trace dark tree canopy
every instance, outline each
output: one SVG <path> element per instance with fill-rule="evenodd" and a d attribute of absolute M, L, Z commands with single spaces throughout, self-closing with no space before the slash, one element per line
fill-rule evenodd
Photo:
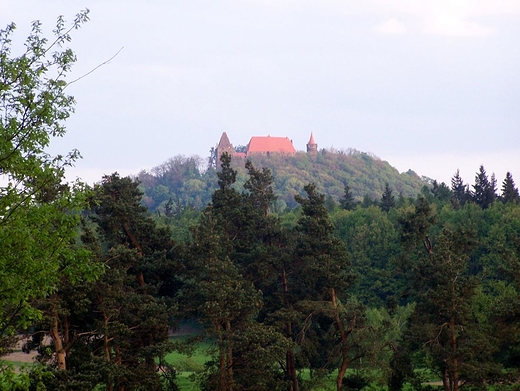
<path fill-rule="evenodd" d="M 492 205 L 496 198 L 496 181 L 493 174 L 491 181 L 487 175 L 483 165 L 481 165 L 475 177 L 475 184 L 473 185 L 472 200 L 484 209 L 486 209 Z"/>
<path fill-rule="evenodd" d="M 461 177 L 458 168 L 451 180 L 452 203 L 456 209 L 460 208 L 465 204 L 468 199 L 468 190 L 467 185 L 465 185 Z"/>
<path fill-rule="evenodd" d="M 347 210 L 351 210 L 355 209 L 356 203 L 353 194 L 347 182 L 344 187 L 344 193 L 341 199 L 340 200 L 340 205 L 341 209 Z"/>
<path fill-rule="evenodd" d="M 395 207 L 395 198 L 393 194 L 393 192 L 388 183 L 385 183 L 385 186 L 384 191 L 381 197 L 379 205 L 382 210 L 386 212 L 388 212 L 391 208 Z"/>
<path fill-rule="evenodd" d="M 505 202 L 510 202 L 519 203 L 520 199 L 519 191 L 515 184 L 511 173 L 507 172 L 506 176 L 502 184 L 501 195 L 501 199 Z"/>

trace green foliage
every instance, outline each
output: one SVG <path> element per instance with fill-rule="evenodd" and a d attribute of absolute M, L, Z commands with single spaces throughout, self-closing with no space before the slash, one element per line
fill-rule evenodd
<path fill-rule="evenodd" d="M 340 207 L 345 210 L 352 210 L 354 209 L 356 204 L 354 198 L 354 197 L 348 184 L 345 184 L 344 188 L 344 192 L 343 196 L 340 200 Z"/>
<path fill-rule="evenodd" d="M 393 192 L 388 183 L 388 181 L 385 185 L 384 191 L 381 197 L 381 199 L 379 205 L 381 209 L 385 212 L 389 212 L 391 208 L 395 207 L 395 197 L 393 196 Z"/>
<path fill-rule="evenodd" d="M 157 227 L 142 204 L 138 183 L 129 178 L 121 178 L 114 173 L 95 186 L 90 198 L 91 209 L 85 212 L 83 243 L 95 256 L 97 264 L 107 267 L 105 272 L 97 281 L 84 281 L 73 286 L 65 279 L 50 297 L 39 302 L 45 316 L 34 326 L 36 332 L 26 348 L 37 348 L 40 353 L 39 361 L 51 364 L 48 369 L 54 376 L 44 383 L 50 389 L 66 389 L 89 390 L 102 386 L 112 389 L 136 390 L 140 389 L 161 390 L 163 381 L 169 384 L 175 379 L 175 372 L 167 365 L 156 365 L 173 347 L 168 338 L 169 328 L 175 326 L 176 313 L 173 299 L 176 289 L 174 282 L 178 268 L 176 248 L 167 229 Z M 50 330 L 51 346 L 47 346 L 48 340 L 42 337 L 46 330 Z"/>
<path fill-rule="evenodd" d="M 0 190 L 0 241 L 2 248 L 0 259 L 0 273 L 2 280 L 0 291 L 0 355 L 5 354 L 15 332 L 41 317 L 41 312 L 33 306 L 33 300 L 45 297 L 55 291 L 62 277 L 75 282 L 97 273 L 90 270 L 87 253 L 74 250 L 71 246 L 77 235 L 76 229 L 79 219 L 78 211 L 85 205 L 84 188 L 79 182 L 71 185 L 63 183 L 64 169 L 73 163 L 80 155 L 75 150 L 65 155 L 51 156 L 46 152 L 53 138 L 65 135 L 64 122 L 74 110 L 74 99 L 65 93 L 67 75 L 76 59 L 72 50 L 65 47 L 71 39 L 70 33 L 88 20 L 88 10 L 78 14 L 70 27 L 66 29 L 64 19 L 59 17 L 51 41 L 42 36 L 40 21 L 33 22 L 31 32 L 25 43 L 25 51 L 19 56 L 12 55 L 12 39 L 16 26 L 12 23 L 0 32 L 0 159 L 1 172 L 3 180 Z"/>
<path fill-rule="evenodd" d="M 293 156 L 270 154 L 269 156 L 257 155 L 248 158 L 255 166 L 267 169 L 272 173 L 274 192 L 278 195 L 280 203 L 291 208 L 297 205 L 293 196 L 303 194 L 305 183 L 315 183 L 318 189 L 335 202 L 339 202 L 344 197 L 345 183 L 350 187 L 349 208 L 353 207 L 350 202 L 360 202 L 365 194 L 372 199 L 378 199 L 383 191 L 385 183 L 392 183 L 396 191 L 407 197 L 416 195 L 425 184 L 416 174 L 410 171 L 401 174 L 387 163 L 367 154 L 355 151 L 343 152 L 323 150 L 315 160 L 305 153 L 298 153 Z M 212 193 L 217 186 L 217 173 L 214 167 L 202 171 L 201 158 L 194 157 L 188 158 L 178 156 L 147 172 L 139 172 L 138 177 L 144 188 L 146 205 L 153 211 L 157 209 L 162 213 L 169 198 L 183 207 L 192 206 L 200 210 L 210 201 Z M 230 165 L 238 172 L 235 187 L 239 188 L 245 183 L 247 170 L 244 159 L 234 158 Z M 169 189 L 169 197 L 165 198 L 164 188 L 154 189 L 162 185 Z"/>
<path fill-rule="evenodd" d="M 470 197 L 469 191 L 467 185 L 465 185 L 460 175 L 459 170 L 457 170 L 451 181 L 452 201 L 454 208 L 457 209 L 463 206 Z"/>
<path fill-rule="evenodd" d="M 488 208 L 495 201 L 496 197 L 496 181 L 493 174 L 490 181 L 483 166 L 481 165 L 478 172 L 475 177 L 475 183 L 473 186 L 474 190 L 472 193 L 472 200 L 484 209 Z"/>
<path fill-rule="evenodd" d="M 514 202 L 519 203 L 520 199 L 519 191 L 515 185 L 514 181 L 510 172 L 507 172 L 506 176 L 502 184 L 502 190 L 501 199 L 505 202 Z"/>
<path fill-rule="evenodd" d="M 395 272 L 394 263 L 399 252 L 398 239 L 399 233 L 389 215 L 376 206 L 365 208 L 359 208 L 349 212 L 341 211 L 331 216 L 335 229 L 336 235 L 346 244 L 349 255 L 352 261 L 352 273 L 356 276 L 351 292 L 365 304 L 371 307 L 379 307 L 385 305 L 386 301 L 399 290 L 397 284 L 402 284 Z"/>
<path fill-rule="evenodd" d="M 272 190 L 270 172 L 257 170 L 248 162 L 249 179 L 244 184 L 245 192 L 239 193 L 234 187 L 237 176 L 236 171 L 231 168 L 229 155 L 223 154 L 221 160 L 221 170 L 218 174 L 219 187 L 212 196 L 212 204 L 205 209 L 197 225 L 193 227 L 191 241 L 188 250 L 182 299 L 186 304 L 187 316 L 196 316 L 203 325 L 208 336 L 216 340 L 216 345 L 212 353 L 213 358 L 202 378 L 203 389 L 251 389 L 262 390 L 279 389 L 283 383 L 278 364 L 288 348 L 287 342 L 275 328 L 256 320 L 263 306 L 262 292 L 254 286 L 262 286 L 263 280 L 262 262 L 271 251 L 268 236 L 276 222 L 270 218 L 269 211 L 274 198 Z"/>

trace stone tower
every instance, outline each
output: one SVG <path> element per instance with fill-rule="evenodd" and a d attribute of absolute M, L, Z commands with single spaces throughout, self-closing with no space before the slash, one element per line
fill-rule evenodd
<path fill-rule="evenodd" d="M 219 142 L 216 149 L 217 165 L 219 168 L 220 164 L 220 159 L 222 154 L 226 152 L 231 156 L 234 156 L 235 152 L 235 150 L 228 137 L 226 132 L 223 132 L 223 133 Z"/>
<path fill-rule="evenodd" d="M 309 142 L 307 144 L 307 153 L 311 155 L 317 155 L 318 151 L 318 145 L 316 144 L 312 133 L 311 133 Z"/>

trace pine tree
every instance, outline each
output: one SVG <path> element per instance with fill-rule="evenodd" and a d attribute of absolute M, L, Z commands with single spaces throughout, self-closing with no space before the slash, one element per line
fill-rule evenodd
<path fill-rule="evenodd" d="M 395 207 L 395 198 L 392 193 L 394 193 L 393 192 L 388 183 L 385 183 L 385 187 L 379 205 L 382 210 L 386 212 L 388 212 L 391 208 Z"/>
<path fill-rule="evenodd" d="M 314 331 L 309 328 L 309 334 L 314 333 L 314 337 L 305 336 L 305 324 L 296 325 L 306 342 L 301 347 L 303 353 L 309 355 L 306 359 L 314 370 L 324 366 L 322 349 L 326 340 L 323 335 L 330 330 L 335 336 L 334 343 L 341 346 L 335 358 L 332 347 L 325 355 L 331 361 L 339 361 L 336 383 L 338 391 L 342 390 L 345 373 L 352 361 L 359 357 L 359 352 L 352 348 L 352 335 L 363 323 L 363 309 L 356 307 L 350 307 L 350 311 L 346 311 L 342 302 L 346 302 L 348 288 L 352 280 L 349 270 L 350 262 L 345 244 L 334 235 L 334 228 L 326 209 L 324 196 L 317 192 L 315 185 L 311 184 L 304 187 L 308 197 L 295 196 L 296 200 L 301 206 L 303 213 L 296 227 L 296 244 L 293 271 L 294 277 L 296 307 L 300 307 L 306 321 L 313 320 L 312 313 L 322 315 L 316 316 L 312 324 Z"/>
<path fill-rule="evenodd" d="M 517 203 L 520 201 L 520 197 L 518 189 L 516 187 L 511 173 L 507 172 L 506 176 L 502 184 L 502 192 L 501 197 L 502 201 L 508 203 L 508 202 Z"/>
<path fill-rule="evenodd" d="M 92 357 L 102 357 L 104 360 L 95 360 L 90 364 L 101 365 L 97 370 L 107 388 L 121 390 L 137 389 L 137 385 L 152 390 L 162 389 L 156 362 L 172 349 L 168 337 L 169 328 L 174 326 L 177 314 L 171 300 L 176 291 L 174 282 L 179 268 L 178 257 L 169 230 L 157 226 L 141 203 L 142 195 L 139 189 L 139 183 L 128 177 L 122 179 L 117 173 L 104 177 L 101 183 L 95 186 L 89 219 L 97 228 L 97 237 L 90 236 L 90 242 L 98 242 L 99 261 L 108 266 L 106 273 L 89 289 L 88 295 L 92 308 L 87 322 L 99 332 L 90 345 Z"/>
<path fill-rule="evenodd" d="M 435 180 L 434 179 L 432 186 L 431 192 L 435 199 L 436 199 L 442 202 L 447 201 L 449 200 L 452 194 L 448 186 L 443 182 L 439 183 Z"/>
<path fill-rule="evenodd" d="M 430 359 L 441 377 L 445 391 L 457 391 L 464 382 L 478 383 L 482 381 L 481 372 L 486 366 L 485 357 L 492 357 L 493 348 L 487 326 L 476 320 L 474 310 L 474 301 L 477 294 L 478 281 L 476 276 L 470 274 L 468 269 L 471 251 L 475 248 L 475 233 L 460 226 L 455 229 L 445 226 L 439 236 L 433 240 L 427 239 L 423 242 L 427 252 L 427 258 L 421 258 L 414 267 L 415 274 L 414 283 L 416 295 L 416 309 L 411 321 L 411 335 L 414 342 L 426 350 Z"/>
<path fill-rule="evenodd" d="M 344 187 L 344 193 L 341 199 L 340 200 L 340 205 L 341 209 L 348 210 L 352 210 L 354 209 L 356 204 L 355 203 L 354 197 L 348 184 L 347 182 Z"/>
<path fill-rule="evenodd" d="M 461 179 L 460 174 L 458 168 L 451 180 L 452 203 L 455 209 L 458 209 L 464 205 L 468 198 L 468 194 L 467 187 L 463 182 L 462 177 Z"/>
<path fill-rule="evenodd" d="M 496 196 L 496 181 L 493 174 L 491 181 L 489 180 L 483 165 L 481 165 L 478 172 L 475 177 L 475 183 L 473 186 L 474 190 L 472 194 L 472 200 L 484 209 L 486 209 L 492 205 L 495 200 Z"/>
<path fill-rule="evenodd" d="M 205 210 L 199 222 L 192 230 L 192 242 L 189 247 L 184 300 L 205 326 L 206 333 L 217 340 L 214 365 L 204 380 L 205 388 L 224 390 L 239 389 L 278 390 L 283 382 L 279 365 L 289 347 L 287 339 L 272 325 L 263 322 L 275 305 L 264 305 L 262 292 L 271 293 L 279 275 L 281 256 L 279 219 L 270 215 L 271 205 L 276 198 L 272 188 L 272 175 L 268 169 L 257 170 L 250 162 L 245 163 L 250 177 L 244 185 L 244 192 L 240 193 L 234 187 L 237 172 L 231 168 L 229 155 L 224 154 L 221 158 L 221 170 L 218 174 L 220 187 L 213 193 L 212 202 Z M 255 347 L 262 346 L 261 352 Z"/>

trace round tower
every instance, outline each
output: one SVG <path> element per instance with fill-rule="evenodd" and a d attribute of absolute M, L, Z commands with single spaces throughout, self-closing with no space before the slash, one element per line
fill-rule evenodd
<path fill-rule="evenodd" d="M 317 155 L 318 151 L 318 146 L 315 141 L 312 133 L 311 133 L 309 142 L 307 144 L 307 153 L 313 155 Z"/>

